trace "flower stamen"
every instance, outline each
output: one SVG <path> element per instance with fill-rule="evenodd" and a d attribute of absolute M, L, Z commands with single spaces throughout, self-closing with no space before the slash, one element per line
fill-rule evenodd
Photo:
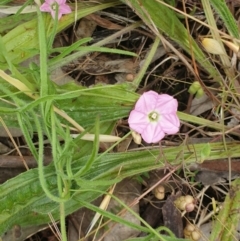
<path fill-rule="evenodd" d="M 57 8 L 56 3 L 53 3 L 51 6 L 52 10 L 55 11 L 56 11 Z"/>
<path fill-rule="evenodd" d="M 158 121 L 159 115 L 157 112 L 154 111 L 152 112 L 148 115 L 150 121 Z"/>

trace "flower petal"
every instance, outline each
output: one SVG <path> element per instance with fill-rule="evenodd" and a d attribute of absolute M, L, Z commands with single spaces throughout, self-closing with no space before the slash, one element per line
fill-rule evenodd
<path fill-rule="evenodd" d="M 160 141 L 160 140 L 164 138 L 165 135 L 160 126 L 156 124 L 149 123 L 147 126 L 146 130 L 145 128 L 144 130 L 141 134 L 144 141 L 148 143 L 156 143 Z"/>
<path fill-rule="evenodd" d="M 140 97 L 137 102 L 135 106 L 135 110 L 137 110 L 144 113 L 149 113 L 149 112 L 154 110 L 157 102 L 158 96 L 159 96 L 158 93 L 157 93 L 153 91 L 150 91 L 146 92 L 142 95 Z"/>
<path fill-rule="evenodd" d="M 177 110 L 178 104 L 177 100 L 172 97 L 172 96 L 166 94 L 160 94 L 157 100 L 156 107 L 156 109 L 162 114 L 166 114 L 175 113 Z"/>
<path fill-rule="evenodd" d="M 140 134 L 147 128 L 148 122 L 147 117 L 144 113 L 134 110 L 133 109 L 130 113 L 128 120 L 129 125 L 130 129 L 131 129 L 139 133 Z"/>
<path fill-rule="evenodd" d="M 44 12 L 49 12 L 53 18 L 54 20 L 55 16 L 55 11 L 50 7 L 48 8 L 50 9 Z M 42 12 L 41 8 L 40 9 Z"/>
<path fill-rule="evenodd" d="M 47 3 L 46 2 L 44 3 L 40 6 L 40 11 L 46 12 L 50 12 L 51 10 L 51 6 Z"/>
<path fill-rule="evenodd" d="M 72 12 L 71 8 L 67 5 L 65 4 L 64 6 L 60 6 L 59 12 L 62 14 L 68 14 Z"/>
<path fill-rule="evenodd" d="M 66 0 L 54 0 L 60 5 L 62 5 L 66 3 Z"/>
<path fill-rule="evenodd" d="M 169 134 L 176 134 L 179 130 L 180 126 L 180 122 L 178 116 L 175 114 L 169 114 L 167 115 L 162 115 L 161 117 L 160 124 L 162 129 L 164 133 Z"/>
<path fill-rule="evenodd" d="M 57 1 L 54 0 L 45 0 L 45 3 L 51 6 L 51 5 Z"/>
<path fill-rule="evenodd" d="M 60 20 L 62 16 L 62 13 L 60 12 L 58 12 L 58 20 Z M 53 18 L 55 19 L 55 15 Z M 52 16 L 53 16 L 53 15 L 52 14 Z"/>
<path fill-rule="evenodd" d="M 57 4 L 58 6 L 58 21 L 62 16 L 63 14 L 67 14 L 72 12 L 71 8 L 66 4 L 66 0 L 46 0 L 45 3 L 42 4 L 40 8 L 41 11 L 46 12 L 50 12 L 53 19 L 55 19 L 56 12 L 53 8 L 53 4 Z"/>

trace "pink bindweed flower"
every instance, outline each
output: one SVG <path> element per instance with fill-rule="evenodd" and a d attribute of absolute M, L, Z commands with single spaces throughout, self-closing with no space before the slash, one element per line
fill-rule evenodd
<path fill-rule="evenodd" d="M 178 132 L 180 127 L 180 122 L 177 113 L 178 101 L 171 96 L 166 94 L 159 94 L 153 91 L 148 91 L 143 94 L 138 100 L 136 104 L 134 109 L 130 113 L 128 121 L 130 128 L 140 134 L 145 142 L 150 143 L 154 143 L 158 142 L 167 134 L 174 134 Z"/>
<path fill-rule="evenodd" d="M 58 6 L 58 21 L 62 16 L 64 14 L 68 14 L 72 12 L 70 7 L 66 4 L 66 0 L 45 0 L 45 2 L 41 5 L 40 10 L 43 12 L 50 12 L 54 20 L 55 18 L 56 12 Z"/>

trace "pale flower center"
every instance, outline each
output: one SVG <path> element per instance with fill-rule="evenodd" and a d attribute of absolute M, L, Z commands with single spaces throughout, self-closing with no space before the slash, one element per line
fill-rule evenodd
<path fill-rule="evenodd" d="M 57 7 L 57 3 L 56 2 L 52 4 L 51 7 L 53 11 L 56 11 Z"/>
<path fill-rule="evenodd" d="M 153 111 L 148 114 L 148 118 L 150 122 L 157 122 L 159 119 L 159 113 L 158 113 L 154 111 Z"/>

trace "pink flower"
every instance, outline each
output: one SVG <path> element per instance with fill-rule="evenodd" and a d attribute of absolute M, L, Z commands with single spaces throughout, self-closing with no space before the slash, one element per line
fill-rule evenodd
<path fill-rule="evenodd" d="M 72 12 L 70 7 L 66 4 L 66 0 L 45 0 L 45 2 L 41 5 L 40 10 L 43 12 L 50 12 L 54 20 L 55 18 L 57 8 L 58 6 L 58 21 L 61 18 L 63 14 L 68 14 Z"/>
<path fill-rule="evenodd" d="M 128 121 L 131 129 L 139 133 L 142 137 L 145 142 L 150 143 L 154 143 L 158 142 L 167 134 L 174 134 L 178 132 L 180 127 L 180 122 L 177 113 L 178 101 L 171 96 L 166 94 L 159 94 L 153 91 L 148 91 L 143 94 L 138 100 L 134 109 L 130 113 Z"/>

